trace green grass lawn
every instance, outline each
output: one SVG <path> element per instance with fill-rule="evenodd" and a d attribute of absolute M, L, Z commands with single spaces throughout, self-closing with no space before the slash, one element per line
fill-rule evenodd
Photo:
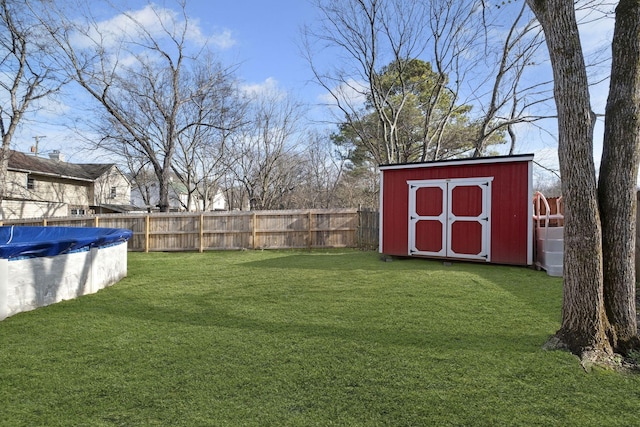
<path fill-rule="evenodd" d="M 129 276 L 118 284 L 95 294 L 11 317 L 0 323 L 0 426 L 424 426 L 428 425 L 617 426 L 640 425 L 640 376 L 600 370 L 584 373 L 577 359 L 568 353 L 543 351 L 540 346 L 560 326 L 561 280 L 526 268 L 459 263 L 444 267 L 442 262 L 414 259 L 381 262 L 377 253 L 346 250 L 327 251 L 271 251 L 129 254 Z"/>

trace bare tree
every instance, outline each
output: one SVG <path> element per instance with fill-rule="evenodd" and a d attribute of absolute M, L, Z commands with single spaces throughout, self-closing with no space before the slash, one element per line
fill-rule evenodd
<path fill-rule="evenodd" d="M 103 108 L 106 126 L 101 129 L 105 135 L 99 145 L 120 155 L 129 150 L 143 156 L 153 170 L 158 181 L 160 211 L 169 210 L 170 179 L 179 138 L 194 126 L 216 126 L 206 120 L 202 122 L 184 111 L 204 95 L 216 91 L 219 74 L 215 72 L 207 76 L 194 77 L 194 64 L 211 61 L 206 44 L 199 40 L 192 40 L 194 24 L 187 15 L 184 0 L 176 0 L 180 13 L 150 4 L 143 10 L 152 16 L 152 22 L 140 20 L 136 12 L 123 11 L 118 22 L 101 22 L 92 17 L 89 5 L 85 2 L 75 3 L 75 14 L 83 17 L 83 21 L 67 19 L 63 11 L 48 10 L 49 15 L 42 17 L 42 22 L 65 22 L 65 30 L 60 32 L 50 27 L 50 34 L 60 50 L 59 61 L 68 74 Z M 130 147 L 125 150 L 122 144 L 126 144 Z"/>
<path fill-rule="evenodd" d="M 309 132 L 306 137 L 306 149 L 299 155 L 302 172 L 300 179 L 300 185 L 296 187 L 291 199 L 293 208 L 325 208 L 342 207 L 337 190 L 345 170 L 346 160 L 337 155 L 335 148 L 329 136 L 318 132 Z M 349 206 L 354 201 L 348 200 Z"/>
<path fill-rule="evenodd" d="M 290 193 L 300 184 L 301 166 L 297 151 L 300 121 L 302 116 L 301 105 L 278 91 L 273 91 L 256 94 L 251 103 L 248 114 L 249 121 L 234 137 L 235 162 L 231 165 L 236 179 L 246 192 L 251 210 L 285 208 Z"/>
<path fill-rule="evenodd" d="M 478 157 L 484 155 L 488 139 L 495 133 L 506 129 L 510 137 L 510 154 L 514 154 L 516 143 L 515 124 L 535 121 L 545 117 L 534 116 L 531 111 L 536 105 L 550 100 L 552 96 L 551 82 L 544 80 L 540 81 L 534 80 L 528 87 L 520 87 L 526 70 L 534 64 L 539 48 L 544 42 L 540 28 L 535 18 L 530 16 L 530 11 L 525 3 L 521 3 L 505 35 L 499 31 L 498 36 L 490 37 L 499 40 L 503 43 L 488 43 L 486 51 L 488 60 L 487 67 L 486 83 L 490 84 L 490 90 L 485 93 L 481 92 L 484 88 L 484 84 L 479 85 L 480 90 L 474 91 L 475 103 L 480 105 L 482 112 L 473 156 Z M 497 17 L 506 18 L 508 12 L 504 6 L 498 9 Z M 487 31 L 492 30 L 487 26 Z M 492 61 L 495 65 L 488 62 Z"/>
<path fill-rule="evenodd" d="M 426 2 L 428 8 L 426 26 L 431 30 L 427 38 L 430 50 L 427 54 L 431 59 L 438 77 L 429 99 L 428 110 L 424 123 L 423 152 L 421 161 L 439 159 L 442 142 L 446 134 L 451 117 L 462 108 L 463 110 L 468 107 L 461 105 L 461 87 L 478 66 L 482 57 L 479 53 L 482 45 L 483 21 L 480 14 L 482 1 L 468 0 L 463 1 L 449 0 L 435 0 Z M 444 101 L 445 103 L 444 114 L 436 115 L 437 107 Z M 426 157 L 431 150 L 431 159 Z"/>
<path fill-rule="evenodd" d="M 538 79 L 528 85 L 522 84 L 543 40 L 539 29 L 525 4 L 490 7 L 483 0 L 432 0 L 424 2 L 410 2 L 399 0 L 374 0 L 360 1 L 314 0 L 322 18 L 316 26 L 304 30 L 304 46 L 308 61 L 318 82 L 330 95 L 340 114 L 339 122 L 346 124 L 351 138 L 366 146 L 376 164 L 433 160 L 462 155 L 472 150 L 474 156 L 486 155 L 488 145 L 503 143 L 508 135 L 511 141 L 510 153 L 515 152 L 516 136 L 515 126 L 519 123 L 536 121 L 545 117 L 535 113 L 535 107 L 551 98 L 551 82 Z M 421 112 L 421 132 L 406 136 L 407 118 L 412 116 L 416 104 Z M 329 53 L 342 58 L 332 70 L 320 69 L 317 59 Z M 414 78 L 416 60 L 423 60 L 430 68 Z M 372 109 L 375 113 L 375 124 L 367 115 Z M 423 85 L 416 91 L 416 82 Z"/>
<path fill-rule="evenodd" d="M 200 93 L 198 98 L 186 106 L 184 114 L 192 117 L 186 120 L 195 124 L 179 135 L 176 155 L 173 167 L 174 173 L 187 190 L 187 197 L 185 209 L 210 210 L 215 197 L 220 189 L 220 182 L 233 161 L 234 152 L 229 146 L 232 136 L 244 123 L 246 119 L 247 99 L 240 94 L 236 83 L 229 71 L 219 68 L 213 71 L 206 68 L 201 64 L 195 76 L 195 88 L 204 85 L 214 76 L 218 76 L 214 90 Z"/>
<path fill-rule="evenodd" d="M 135 206 L 140 203 L 145 207 L 150 209 L 154 203 L 153 201 L 157 198 L 157 189 L 155 175 L 149 165 L 148 161 L 144 155 L 136 150 L 131 150 L 132 144 L 122 143 L 123 152 L 121 154 L 121 158 L 125 159 L 126 164 L 126 168 L 129 174 L 129 178 L 132 185 L 132 194 L 138 197 L 132 197 L 132 202 Z"/>
<path fill-rule="evenodd" d="M 402 95 L 397 98 L 394 86 L 382 84 L 380 72 L 387 64 L 395 64 L 395 70 L 401 86 L 407 61 L 419 56 L 425 48 L 427 38 L 423 33 L 426 11 L 419 2 L 385 1 L 372 0 L 364 1 L 317 0 L 315 3 L 322 17 L 317 28 L 307 27 L 304 31 L 304 46 L 308 61 L 317 81 L 330 95 L 353 132 L 371 152 L 375 160 L 380 163 L 396 163 L 402 151 L 398 137 L 398 122 L 406 101 L 402 89 L 396 92 Z M 333 50 L 340 59 L 333 70 L 320 70 L 314 57 Z M 370 122 L 366 119 L 367 111 L 363 107 L 366 102 L 375 110 L 379 126 L 365 126 Z"/>
<path fill-rule="evenodd" d="M 616 8 L 616 23 L 612 46 L 612 69 L 606 117 L 603 165 L 599 182 L 600 198 L 599 202 L 593 159 L 593 138 L 595 115 L 591 109 L 586 67 L 580 41 L 574 2 L 570 0 L 526 0 L 543 27 L 553 70 L 556 106 L 558 111 L 559 157 L 566 217 L 565 222 L 564 290 L 561 327 L 555 336 L 555 346 L 567 348 L 580 355 L 585 363 L 609 361 L 613 350 L 625 354 L 638 346 L 635 300 L 634 248 L 635 244 L 635 190 L 640 149 L 640 117 L 637 113 L 638 104 L 640 55 L 640 4 L 634 0 L 621 0 Z"/>
<path fill-rule="evenodd" d="M 379 201 L 380 175 L 377 170 L 376 166 L 369 164 L 355 168 L 351 168 L 347 167 L 338 183 L 336 190 L 337 207 L 359 207 L 375 209 L 379 208 Z"/>
<path fill-rule="evenodd" d="M 50 51 L 43 38 L 43 28 L 31 14 L 26 2 L 20 1 L 0 0 L 0 72 L 2 76 L 0 83 L 0 133 L 2 139 L 2 147 L 0 151 L 0 202 L 2 202 L 6 185 L 8 161 L 12 139 L 19 125 L 24 121 L 25 115 L 37 102 L 55 94 L 64 83 L 49 57 Z"/>

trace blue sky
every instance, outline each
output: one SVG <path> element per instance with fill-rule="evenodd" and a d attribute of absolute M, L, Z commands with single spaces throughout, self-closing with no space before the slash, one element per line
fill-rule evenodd
<path fill-rule="evenodd" d="M 277 88 L 286 91 L 311 105 L 319 103 L 324 92 L 313 80 L 311 72 L 299 49 L 301 27 L 306 24 L 313 24 L 318 13 L 309 0 L 279 0 L 275 2 L 260 0 L 187 0 L 187 11 L 191 19 L 196 19 L 202 34 L 207 37 L 211 37 L 213 49 L 225 64 L 238 64 L 237 76 L 248 86 Z M 48 136 L 41 140 L 41 151 L 60 149 L 65 151 L 69 161 L 91 161 L 86 152 L 74 151 L 68 146 L 69 136 L 59 129 L 42 125 L 36 130 L 26 125 L 14 140 L 14 148 L 27 152 L 36 135 Z M 553 167 L 557 163 L 554 138 L 534 128 L 519 138 L 519 152 L 535 152 L 538 159 Z M 584 46 L 587 51 L 597 46 L 601 46 L 611 34 L 612 22 L 595 21 L 582 29 Z M 606 83 L 593 90 L 593 109 L 598 113 L 603 113 L 607 87 Z M 148 2 L 144 0 L 124 0 L 132 10 L 142 10 Z M 601 127 L 596 129 L 596 156 L 599 157 L 598 135 L 602 132 Z M 157 4 L 175 8 L 175 2 L 168 0 Z M 554 124 L 551 120 L 549 132 L 555 133 Z"/>
<path fill-rule="evenodd" d="M 276 84 L 281 88 L 289 91 L 310 103 L 319 103 L 324 92 L 311 81 L 313 77 L 306 62 L 299 53 L 300 27 L 305 24 L 313 24 L 318 13 L 308 0 L 280 0 L 276 2 L 253 0 L 224 1 L 218 0 L 190 0 L 188 9 L 194 12 L 203 27 L 214 32 L 228 31 L 234 43 L 233 47 L 227 51 L 226 56 L 241 63 L 239 74 L 246 83 L 255 85 Z M 552 168 L 557 168 L 557 141 L 546 132 L 555 133 L 555 121 L 549 120 L 545 123 L 546 130 L 533 129 L 522 134 L 519 140 L 518 152 L 534 152 L 537 160 Z M 606 45 L 611 36 L 613 28 L 612 20 L 593 20 L 593 13 L 578 12 L 579 18 L 589 23 L 580 27 L 584 50 L 588 54 Z M 592 90 L 592 104 L 596 113 L 604 113 L 608 83 L 604 82 Z M 600 118 L 595 133 L 594 156 L 597 166 L 600 157 L 603 122 Z"/>
<path fill-rule="evenodd" d="M 191 20 L 196 20 L 202 36 L 211 38 L 210 46 L 225 65 L 238 65 L 237 76 L 245 86 L 272 88 L 285 91 L 307 103 L 314 104 L 321 93 L 320 88 L 311 81 L 311 73 L 298 48 L 301 26 L 313 20 L 316 9 L 306 0 L 278 0 L 276 7 L 273 2 L 253 0 L 222 1 L 218 0 L 187 0 L 187 12 Z M 39 135 L 39 151 L 44 154 L 52 150 L 60 150 L 64 152 L 68 161 L 82 162 L 93 161 L 91 154 L 70 146 L 68 142 L 73 137 L 65 130 L 52 124 L 59 121 L 56 112 L 68 111 L 68 107 L 56 106 L 49 112 L 41 112 L 37 122 L 22 127 L 15 137 L 12 146 L 21 151 L 28 151 L 35 141 L 35 137 Z M 124 0 L 128 10 L 141 11 L 147 4 L 146 0 Z M 177 9 L 176 2 L 168 0 L 155 3 Z M 103 18 L 115 20 L 114 15 Z"/>
<path fill-rule="evenodd" d="M 311 91 L 307 83 L 311 76 L 305 61 L 300 54 L 298 46 L 300 27 L 306 23 L 312 22 L 317 11 L 305 0 L 280 0 L 274 2 L 255 0 L 189 0 L 187 8 L 200 22 L 201 27 L 206 31 L 216 33 L 228 31 L 235 44 L 223 55 L 230 60 L 240 63 L 239 73 L 242 79 L 251 84 L 263 83 L 269 79 L 275 80 L 285 89 L 301 93 Z"/>

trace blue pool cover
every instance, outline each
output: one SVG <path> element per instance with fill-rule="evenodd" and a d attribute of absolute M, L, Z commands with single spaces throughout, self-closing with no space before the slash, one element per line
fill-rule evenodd
<path fill-rule="evenodd" d="M 91 248 L 99 248 L 109 246 L 128 241 L 132 236 L 131 230 L 115 228 L 77 227 L 49 227 L 15 226 L 0 226 L 0 259 L 18 259 L 51 256 L 89 250 Z"/>

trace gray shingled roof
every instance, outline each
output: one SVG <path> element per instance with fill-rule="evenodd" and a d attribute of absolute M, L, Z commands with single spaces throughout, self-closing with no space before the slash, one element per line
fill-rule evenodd
<path fill-rule="evenodd" d="M 79 164 L 69 163 L 62 161 L 43 158 L 11 150 L 9 157 L 8 166 L 9 170 L 18 170 L 33 173 L 37 173 L 52 176 L 58 176 L 93 181 L 111 169 L 114 165 L 113 163 L 107 164 Z"/>

